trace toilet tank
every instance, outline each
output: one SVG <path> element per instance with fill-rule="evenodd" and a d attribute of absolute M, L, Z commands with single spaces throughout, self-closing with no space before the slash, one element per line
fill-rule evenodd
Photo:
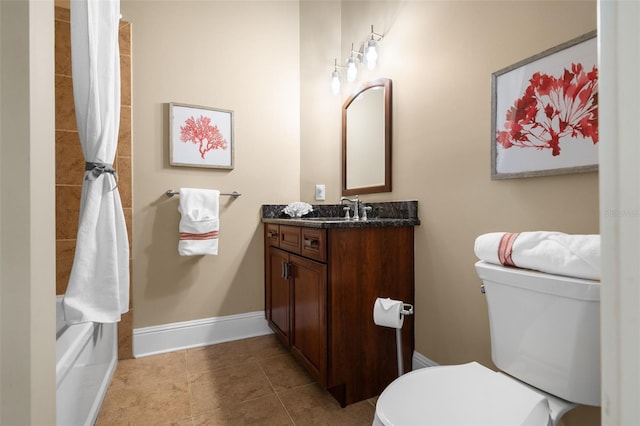
<path fill-rule="evenodd" d="M 522 269 L 499 266 L 480 261 L 475 264 L 476 270 L 483 283 L 487 302 L 491 336 L 492 360 L 498 368 L 522 381 L 551 394 L 575 403 L 600 406 L 600 282 L 548 274 Z"/>

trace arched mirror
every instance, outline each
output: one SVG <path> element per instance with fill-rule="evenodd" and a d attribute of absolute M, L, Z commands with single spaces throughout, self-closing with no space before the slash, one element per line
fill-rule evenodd
<path fill-rule="evenodd" d="M 391 104 L 392 94 L 392 85 L 390 79 L 382 78 L 364 84 L 350 97 L 343 103 L 342 116 L 342 195 L 351 195 L 384 192 L 391 192 L 391 170 L 392 108 Z"/>

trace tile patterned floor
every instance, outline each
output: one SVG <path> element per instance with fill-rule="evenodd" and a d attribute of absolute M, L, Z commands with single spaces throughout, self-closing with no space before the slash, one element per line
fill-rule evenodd
<path fill-rule="evenodd" d="M 178 426 L 231 425 L 371 425 L 375 410 L 375 399 L 364 401 L 343 408 L 306 373 L 283 347 L 270 335 L 137 359 L 120 360 L 97 420 L 97 425 L 174 425 Z"/>

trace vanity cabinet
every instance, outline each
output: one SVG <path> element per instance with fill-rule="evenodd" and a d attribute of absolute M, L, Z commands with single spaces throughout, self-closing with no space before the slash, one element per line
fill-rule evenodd
<path fill-rule="evenodd" d="M 377 226 L 350 228 L 312 227 L 265 223 L 265 312 L 269 325 L 279 339 L 316 380 L 334 396 L 342 406 L 379 395 L 389 383 L 397 377 L 396 340 L 395 329 L 376 326 L 373 321 L 373 305 L 377 297 L 388 297 L 414 304 L 414 289 L 413 226 Z M 405 317 L 402 333 L 405 371 L 409 371 L 414 347 L 413 316 Z"/>
<path fill-rule="evenodd" d="M 321 385 L 326 386 L 327 336 L 327 265 L 316 260 L 326 260 L 325 231 L 286 226 L 268 225 L 266 235 L 267 246 L 266 279 L 266 315 L 271 327 L 278 338 Z"/>

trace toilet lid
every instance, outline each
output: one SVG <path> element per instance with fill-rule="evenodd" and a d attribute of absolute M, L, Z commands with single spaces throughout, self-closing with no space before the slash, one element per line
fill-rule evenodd
<path fill-rule="evenodd" d="M 475 362 L 467 364 L 450 366 L 429 367 L 417 370 L 400 377 L 390 384 L 380 396 L 376 405 L 376 423 L 388 426 L 397 425 L 405 426 L 454 425 L 498 426 L 505 425 L 547 426 L 549 419 L 549 407 L 546 397 L 502 373 L 495 372 Z"/>

